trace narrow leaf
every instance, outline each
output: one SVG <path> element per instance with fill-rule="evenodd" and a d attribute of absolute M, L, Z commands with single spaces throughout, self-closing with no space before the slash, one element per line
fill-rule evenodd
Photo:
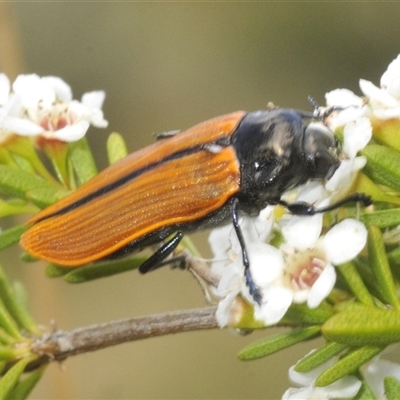
<path fill-rule="evenodd" d="M 367 164 L 362 171 L 371 178 L 371 180 L 388 186 L 400 192 L 400 153 L 392 149 L 385 146 L 375 145 L 367 145 L 361 152 L 367 159 Z"/>
<path fill-rule="evenodd" d="M 24 225 L 18 225 L 11 228 L 0 233 L 0 250 L 7 247 L 19 242 L 21 234 L 27 229 Z"/>
<path fill-rule="evenodd" d="M 263 357 L 293 345 L 304 340 L 320 334 L 320 326 L 313 326 L 309 327 L 295 329 L 287 333 L 274 335 L 255 342 L 247 346 L 240 351 L 237 357 L 242 360 L 250 360 Z"/>
<path fill-rule="evenodd" d="M 31 317 L 27 310 L 14 294 L 11 286 L 6 277 L 2 268 L 0 266 L 0 297 L 8 311 L 12 316 L 15 321 L 19 324 L 19 327 L 33 334 L 39 335 L 40 333 Z"/>
<path fill-rule="evenodd" d="M 4 329 L 7 333 L 18 340 L 19 340 L 23 339 L 19 331 L 17 324 L 14 320 L 11 315 L 6 308 L 3 302 L 3 301 L 0 300 L 0 327 Z"/>
<path fill-rule="evenodd" d="M 337 362 L 332 366 L 327 369 L 319 376 L 315 382 L 315 386 L 321 386 L 321 387 L 329 385 L 341 378 L 345 376 L 353 373 L 366 362 L 368 361 L 378 354 L 383 350 L 383 347 L 373 346 L 366 346 L 357 349 L 349 353 L 343 357 Z"/>
<path fill-rule="evenodd" d="M 353 264 L 350 262 L 339 266 L 338 269 L 341 274 L 352 292 L 361 303 L 372 306 L 374 305 L 374 301 L 357 270 Z"/>
<path fill-rule="evenodd" d="M 35 386 L 42 376 L 45 369 L 45 367 L 43 367 L 28 374 L 26 378 L 18 382 L 7 398 L 8 399 L 19 400 L 23 400 L 27 398 Z"/>
<path fill-rule="evenodd" d="M 371 213 L 366 213 L 362 214 L 360 218 L 362 222 L 368 226 L 372 224 L 382 229 L 396 226 L 400 224 L 400 208 L 394 208 L 390 209 L 378 210 Z"/>
<path fill-rule="evenodd" d="M 65 280 L 70 283 L 81 283 L 92 280 L 110 276 L 131 270 L 136 269 L 148 258 L 144 256 L 135 256 L 135 257 L 116 260 L 98 262 L 82 267 L 74 269 L 70 272 L 67 273 L 64 277 Z"/>
<path fill-rule="evenodd" d="M 399 120 L 394 118 L 394 119 L 377 120 L 374 122 L 373 133 L 374 137 L 380 142 L 385 144 L 391 147 L 395 150 L 400 151 L 399 130 L 400 132 Z"/>
<path fill-rule="evenodd" d="M 52 204 L 64 197 L 70 192 L 66 190 L 53 187 L 40 187 L 36 188 L 26 191 L 26 198 L 37 206 L 42 209 L 47 207 Z"/>
<path fill-rule="evenodd" d="M 16 363 L 13 367 L 11 367 L 1 379 L 0 382 L 0 400 L 4 400 L 8 398 L 9 395 L 16 385 L 25 368 L 28 363 L 32 361 L 31 356 L 26 358 L 22 359 Z"/>
<path fill-rule="evenodd" d="M 114 132 L 109 135 L 107 142 L 107 151 L 109 164 L 112 164 L 121 159 L 127 156 L 128 153 L 126 144 L 124 139 L 122 135 L 116 132 Z"/>
<path fill-rule="evenodd" d="M 71 268 L 58 266 L 54 264 L 48 264 L 45 270 L 46 275 L 52 278 L 57 278 L 65 275 L 70 272 L 71 272 Z"/>
<path fill-rule="evenodd" d="M 78 178 L 79 184 L 83 184 L 92 178 L 97 174 L 97 168 L 91 151 L 86 138 L 82 138 L 82 139 L 76 142 L 70 143 L 69 152 L 69 158 L 71 161 L 75 171 Z"/>
<path fill-rule="evenodd" d="M 40 188 L 56 191 L 60 189 L 59 187 L 55 186 L 44 180 L 30 173 L 10 167 L 6 165 L 0 165 L 0 192 L 1 194 L 13 196 L 21 198 L 27 198 L 27 192 Z"/>
<path fill-rule="evenodd" d="M 310 309 L 306 304 L 292 304 L 281 321 L 284 326 L 286 322 L 287 323 L 303 323 L 311 325 L 322 324 L 330 318 L 334 313 L 333 308 L 324 301 L 320 306 L 314 309 Z"/>
<path fill-rule="evenodd" d="M 396 400 L 400 399 L 400 384 L 399 380 L 398 380 L 393 377 L 389 376 L 384 378 L 384 383 L 385 393 L 388 400 Z"/>
<path fill-rule="evenodd" d="M 341 344 L 334 342 L 329 342 L 325 344 L 325 345 L 309 354 L 303 358 L 297 363 L 295 367 L 295 371 L 300 372 L 308 372 L 314 369 L 323 364 L 341 352 L 348 347 L 346 344 Z"/>
<path fill-rule="evenodd" d="M 368 238 L 368 249 L 370 265 L 374 272 L 377 282 L 381 289 L 387 301 L 395 308 L 398 310 L 400 309 L 400 303 L 395 284 L 390 268 L 381 232 L 376 226 L 372 225 L 369 227 Z"/>
<path fill-rule="evenodd" d="M 400 205 L 400 198 L 389 194 L 384 191 L 374 182 L 363 173 L 359 172 L 357 177 L 353 186 L 352 187 L 352 191 L 366 194 L 371 196 L 374 202 L 383 202 L 395 204 Z"/>
<path fill-rule="evenodd" d="M 322 332 L 327 339 L 333 341 L 351 346 L 361 346 L 368 345 L 381 346 L 400 341 L 400 312 L 397 310 L 363 306 L 348 307 L 344 310 L 336 314 L 325 323 L 322 327 Z"/>
<path fill-rule="evenodd" d="M 364 382 L 363 382 L 354 400 L 378 400 L 378 399 L 374 394 L 367 384 Z"/>

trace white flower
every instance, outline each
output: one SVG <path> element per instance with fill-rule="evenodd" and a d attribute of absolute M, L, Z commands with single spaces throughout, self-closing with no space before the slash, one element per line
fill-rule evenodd
<path fill-rule="evenodd" d="M 354 376 L 346 376 L 327 386 L 323 387 L 317 387 L 313 385 L 315 381 L 321 373 L 322 373 L 329 367 L 333 365 L 337 358 L 333 358 L 309 372 L 305 373 L 300 373 L 295 371 L 295 366 L 292 366 L 289 370 L 289 377 L 293 384 L 300 387 L 298 388 L 290 388 L 283 394 L 282 399 L 285 400 L 302 400 L 311 399 L 318 400 L 335 398 L 336 399 L 344 399 L 353 398 L 358 392 L 361 386 L 361 381 Z"/>
<path fill-rule="evenodd" d="M 105 94 L 101 91 L 92 92 L 84 94 L 81 102 L 72 99 L 72 92 L 70 86 L 58 77 L 40 77 L 35 74 L 18 76 L 13 85 L 14 95 L 18 98 L 21 105 L 21 116 L 24 116 L 24 120 L 16 121 L 13 126 L 14 133 L 29 136 L 35 136 L 40 135 L 46 138 L 55 139 L 66 142 L 76 141 L 82 138 L 91 124 L 98 127 L 107 127 L 107 122 L 103 117 L 101 109 Z"/>
<path fill-rule="evenodd" d="M 381 119 L 400 118 L 400 54 L 396 59 L 389 64 L 388 68 L 382 76 L 379 88 L 369 81 L 360 79 L 360 88 L 364 95 L 368 97 L 372 113 L 376 117 Z"/>
<path fill-rule="evenodd" d="M 359 221 L 347 219 L 334 226 L 326 235 L 320 236 L 322 228 L 322 214 L 317 214 L 311 217 L 292 216 L 282 220 L 282 233 L 286 241 L 278 248 L 264 242 L 272 229 L 271 214 L 264 224 L 269 228 L 258 234 L 256 228 L 261 219 L 248 218 L 241 221 L 241 225 L 246 242 L 246 246 L 249 258 L 251 275 L 262 296 L 262 304 L 258 305 L 250 294 L 245 281 L 242 251 L 233 228 L 227 226 L 213 231 L 209 239 L 216 259 L 212 264 L 212 270 L 221 276 L 220 283 L 213 293 L 220 298 L 217 314 L 217 318 L 221 327 L 229 323 L 231 306 L 236 296 L 240 294 L 254 305 L 254 317 L 269 326 L 280 321 L 292 303 L 306 303 L 311 308 L 316 308 L 331 291 L 335 283 L 336 275 L 334 265 L 339 265 L 356 257 L 365 245 L 367 236 L 366 227 Z"/>
<path fill-rule="evenodd" d="M 37 127 L 36 124 L 22 118 L 22 106 L 20 96 L 10 92 L 10 83 L 8 77 L 4 74 L 0 74 L 0 143 L 4 142 L 18 129 L 24 134 L 38 134 L 42 129 Z"/>
<path fill-rule="evenodd" d="M 232 304 L 236 296 L 241 293 L 249 302 L 255 303 L 253 298 L 250 294 L 245 282 L 242 252 L 236 233 L 231 224 L 220 228 L 214 229 L 209 236 L 209 242 L 214 255 L 214 260 L 211 267 L 213 272 L 217 274 L 221 277 L 218 287 L 214 289 L 214 294 L 221 298 L 216 315 L 218 322 L 221 327 L 226 326 L 229 320 Z M 272 230 L 273 222 L 272 206 L 268 206 L 266 209 L 261 211 L 259 216 L 255 218 L 248 217 L 239 219 L 239 222 L 246 244 L 251 265 L 257 265 L 260 263 L 264 266 L 267 261 L 270 248 L 276 249 L 262 242 L 268 239 Z M 271 269 L 269 276 L 273 276 L 273 269 Z M 259 276 L 258 279 L 265 279 Z"/>
<path fill-rule="evenodd" d="M 294 216 L 282 227 L 282 232 L 286 240 L 280 247 L 281 256 L 270 257 L 267 263 L 251 265 L 251 271 L 255 282 L 261 290 L 263 301 L 261 307 L 255 307 L 255 317 L 268 325 L 274 324 L 280 320 L 286 312 L 291 303 L 307 303 L 309 308 L 316 308 L 331 291 L 336 281 L 336 274 L 334 266 L 347 262 L 356 257 L 366 244 L 367 230 L 361 222 L 351 219 L 347 219 L 334 226 L 326 235 L 319 236 L 322 226 L 322 217 L 318 214 L 311 217 L 300 217 Z M 257 278 L 261 273 L 257 272 L 256 268 L 262 268 L 266 275 L 268 270 L 281 271 L 281 276 L 276 271 L 270 280 Z"/>
<path fill-rule="evenodd" d="M 349 191 L 360 170 L 366 165 L 366 159 L 363 155 L 357 157 L 357 153 L 367 145 L 371 139 L 372 135 L 372 126 L 370 121 L 367 117 L 359 116 L 353 120 L 348 121 L 345 125 L 343 131 L 343 154 L 346 158 L 342 160 L 339 167 L 325 185 L 324 188 L 327 192 L 327 197 L 330 198 L 329 202 L 331 203 L 336 200 L 344 197 Z"/>
<path fill-rule="evenodd" d="M 332 131 L 335 131 L 337 127 L 344 126 L 350 121 L 354 121 L 363 116 L 367 113 L 367 108 L 364 104 L 362 98 L 355 95 L 354 93 L 347 89 L 337 89 L 327 93 L 325 96 L 328 109 L 332 107 L 337 107 L 338 111 L 332 113 L 328 118 L 326 122 Z"/>

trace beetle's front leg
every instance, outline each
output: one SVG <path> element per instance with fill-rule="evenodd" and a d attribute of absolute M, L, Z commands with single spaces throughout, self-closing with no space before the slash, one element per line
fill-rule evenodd
<path fill-rule="evenodd" d="M 362 193 L 355 193 L 331 205 L 324 207 L 318 208 L 311 204 L 306 202 L 296 202 L 291 204 L 281 200 L 278 203 L 286 208 L 290 212 L 295 215 L 304 216 L 311 216 L 320 213 L 331 211 L 351 202 L 361 202 L 364 206 L 368 206 L 372 204 L 372 200 L 371 197 Z"/>
<path fill-rule="evenodd" d="M 237 207 L 239 200 L 235 198 L 232 205 L 232 214 L 231 214 L 233 226 L 235 230 L 242 252 L 242 257 L 244 268 L 244 273 L 246 284 L 252 297 L 253 297 L 257 304 L 261 305 L 262 300 L 262 296 L 259 289 L 253 279 L 250 269 L 250 264 L 245 242 L 241 228 L 238 220 Z"/>

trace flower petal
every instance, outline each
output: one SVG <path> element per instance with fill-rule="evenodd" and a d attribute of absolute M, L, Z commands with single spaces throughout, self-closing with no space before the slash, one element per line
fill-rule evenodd
<path fill-rule="evenodd" d="M 0 106 L 4 106 L 8 101 L 10 94 L 10 82 L 8 76 L 1 72 L 0 77 Z"/>
<path fill-rule="evenodd" d="M 355 158 L 358 152 L 366 146 L 370 140 L 372 136 L 372 126 L 369 118 L 364 117 L 356 120 L 357 121 L 349 122 L 344 128 L 344 142 L 343 151 L 347 154 L 349 158 Z"/>
<path fill-rule="evenodd" d="M 333 227 L 325 236 L 322 241 L 324 249 L 329 259 L 335 266 L 346 262 L 356 257 L 365 246 L 367 239 L 367 230 L 361 222 L 353 219 L 345 219 Z"/>
<path fill-rule="evenodd" d="M 248 243 L 247 247 L 250 263 L 250 268 L 252 276 L 256 284 L 261 288 L 269 285 L 277 279 L 282 276 L 284 265 L 284 260 L 281 252 L 276 248 L 270 245 L 263 243 Z"/>
<path fill-rule="evenodd" d="M 367 161 L 364 156 L 360 156 L 353 159 L 343 160 L 338 168 L 333 175 L 326 184 L 325 187 L 327 190 L 333 193 L 338 197 L 341 197 L 341 194 L 347 193 L 349 189 L 357 175 L 358 171 L 362 169 L 365 165 Z"/>
<path fill-rule="evenodd" d="M 263 303 L 260 308 L 256 306 L 254 315 L 256 319 L 263 321 L 267 325 L 271 325 L 275 324 L 280 321 L 288 309 L 292 302 L 293 296 L 291 291 L 281 286 L 274 286 L 267 291 L 268 292 L 263 292 Z"/>
<path fill-rule="evenodd" d="M 304 250 L 314 245 L 319 237 L 321 233 L 322 227 L 322 214 L 316 214 L 313 216 L 292 216 L 289 220 L 281 221 L 286 223 L 282 228 L 282 232 L 287 242 L 293 246 L 300 250 Z"/>
<path fill-rule="evenodd" d="M 319 277 L 316 281 L 311 287 L 307 301 L 307 306 L 311 309 L 318 307 L 323 300 L 329 295 L 333 288 L 336 281 L 336 272 L 334 267 L 329 263 L 324 269 Z"/>
<path fill-rule="evenodd" d="M 387 92 L 381 89 L 376 86 L 371 82 L 366 80 L 360 79 L 359 83 L 361 91 L 372 100 L 376 101 L 384 106 L 389 107 L 395 107 L 399 106 L 399 101 Z"/>
<path fill-rule="evenodd" d="M 5 116 L 3 123 L 3 128 L 7 131 L 15 133 L 22 136 L 34 136 L 44 132 L 44 129 L 40 126 L 29 120 L 10 116 Z"/>
<path fill-rule="evenodd" d="M 66 142 L 71 142 L 76 141 L 84 137 L 86 132 L 90 125 L 88 121 L 82 120 L 72 125 L 68 125 L 63 128 L 51 133 L 51 137 L 53 137 L 59 140 Z"/>
<path fill-rule="evenodd" d="M 215 257 L 226 256 L 228 251 L 230 247 L 230 243 L 229 236 L 233 226 L 229 223 L 227 225 L 213 229 L 208 237 L 208 241 L 212 251 Z"/>
<path fill-rule="evenodd" d="M 60 100 L 64 102 L 70 102 L 72 99 L 72 91 L 70 86 L 62 79 L 58 77 L 54 76 L 47 76 L 41 78 L 42 84 L 47 86 L 49 89 L 53 91 L 57 100 Z"/>

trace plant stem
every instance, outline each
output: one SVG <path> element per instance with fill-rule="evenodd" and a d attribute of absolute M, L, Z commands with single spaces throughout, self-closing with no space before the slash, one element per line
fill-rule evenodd
<path fill-rule="evenodd" d="M 97 350 L 127 342 L 175 333 L 198 330 L 213 329 L 218 328 L 218 324 L 215 317 L 216 307 L 203 308 L 186 310 L 156 314 L 140 318 L 115 321 L 109 323 L 97 324 L 68 331 L 57 330 L 53 333 L 44 335 L 32 344 L 32 351 L 42 356 L 30 363 L 27 367 L 27 371 L 35 369 L 42 365 L 51 361 L 61 361 L 71 356 Z"/>

